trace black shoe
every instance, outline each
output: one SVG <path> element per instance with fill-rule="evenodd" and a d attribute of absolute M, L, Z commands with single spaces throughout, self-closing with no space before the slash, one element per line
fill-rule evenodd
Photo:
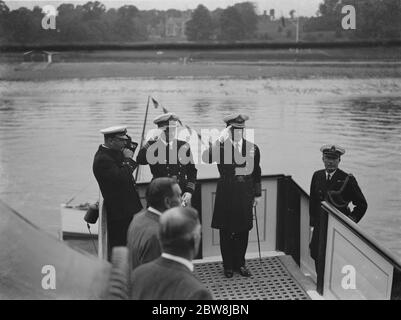
<path fill-rule="evenodd" d="M 232 278 L 234 274 L 233 271 L 234 270 L 229 269 L 225 269 L 224 272 L 224 274 L 226 278 Z"/>
<path fill-rule="evenodd" d="M 241 268 L 240 266 L 239 272 L 241 276 L 246 277 L 251 277 L 252 275 L 251 273 L 246 266 L 242 266 Z"/>

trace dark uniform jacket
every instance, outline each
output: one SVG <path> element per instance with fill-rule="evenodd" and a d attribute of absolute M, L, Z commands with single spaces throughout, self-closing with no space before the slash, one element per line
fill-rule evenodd
<path fill-rule="evenodd" d="M 310 243 L 311 255 L 314 259 L 317 259 L 318 249 L 318 244 L 319 224 L 321 201 L 328 201 L 344 214 L 355 222 L 359 222 L 364 215 L 367 209 L 367 202 L 355 178 L 351 174 L 347 184 L 341 195 L 342 199 L 347 203 L 352 202 L 355 207 L 351 213 L 350 209 L 347 206 L 337 207 L 332 203 L 328 197 L 328 191 L 339 191 L 343 186 L 348 175 L 348 174 L 338 168 L 328 183 L 326 180 L 326 174 L 325 170 L 320 170 L 315 172 L 312 178 L 310 192 L 309 212 L 310 214 L 310 226 L 314 227 L 311 244 Z"/>
<path fill-rule="evenodd" d="M 132 275 L 131 288 L 131 298 L 134 300 L 212 300 L 212 295 L 205 287 L 191 272 L 186 266 L 178 262 L 160 257 L 152 262 L 142 265 L 135 269 Z"/>
<path fill-rule="evenodd" d="M 131 159 L 124 158 L 122 152 L 106 148 L 101 145 L 95 155 L 93 165 L 93 171 L 100 188 L 104 201 L 107 212 L 107 221 L 114 221 L 132 218 L 133 215 L 142 209 L 142 205 L 134 184 L 133 172 L 136 167 L 136 163 Z"/>
<path fill-rule="evenodd" d="M 214 211 L 212 221 L 212 228 L 225 230 L 233 232 L 245 232 L 251 230 L 253 226 L 253 202 L 255 197 L 261 196 L 261 181 L 260 152 L 257 145 L 243 139 L 242 148 L 242 160 L 247 154 L 249 159 L 240 164 L 241 160 L 239 153 L 230 140 L 223 143 L 216 143 L 203 153 L 202 157 L 203 161 L 208 163 L 217 162 L 217 164 L 220 175 L 217 185 Z M 225 149 L 228 156 L 232 151 L 233 157 L 224 158 Z"/>
<path fill-rule="evenodd" d="M 161 255 L 161 249 L 158 238 L 159 226 L 159 215 L 150 211 L 146 209 L 136 215 L 130 225 L 127 238 L 127 244 L 129 251 L 129 258 L 131 269 L 134 269 L 140 265 L 154 260 Z"/>
<path fill-rule="evenodd" d="M 153 179 L 163 177 L 174 177 L 177 179 L 183 193 L 188 192 L 192 194 L 194 192 L 197 175 L 197 170 L 194 164 L 189 144 L 180 140 L 173 140 L 172 146 L 170 146 L 160 139 L 156 141 L 148 141 L 139 152 L 137 158 L 137 162 L 141 165 L 145 165 L 149 164 L 153 177 Z"/>

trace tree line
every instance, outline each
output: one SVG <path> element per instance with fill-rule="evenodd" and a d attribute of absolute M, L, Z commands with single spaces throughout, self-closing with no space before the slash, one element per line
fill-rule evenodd
<path fill-rule="evenodd" d="M 313 31 L 334 31 L 338 38 L 346 36 L 351 39 L 401 39 L 401 1 L 397 0 L 324 0 L 319 6 L 318 16 L 310 18 L 304 26 L 304 32 Z M 356 29 L 344 32 L 341 22 L 343 17 L 342 8 L 347 5 L 351 5 L 355 8 L 356 16 Z"/>
<path fill-rule="evenodd" d="M 42 44 L 55 43 L 102 43 L 141 42 L 150 40 L 151 30 L 164 25 L 169 17 L 178 18 L 182 17 L 183 12 L 172 9 L 166 11 L 154 10 L 141 11 L 136 6 L 130 5 L 107 9 L 100 1 L 90 2 L 83 5 L 62 4 L 57 8 L 56 29 L 43 30 L 41 22 L 45 15 L 40 7 L 35 7 L 31 10 L 23 7 L 11 11 L 4 2 L 0 0 L 0 43 Z M 319 7 L 317 16 L 308 18 L 302 17 L 303 23 L 301 32 L 334 31 L 338 37 L 347 37 L 353 39 L 371 39 L 394 38 L 400 39 L 401 33 L 401 0 L 323 0 Z M 192 11 L 189 20 L 185 24 L 185 36 L 188 41 L 249 41 L 257 39 L 258 23 L 261 17 L 257 15 L 255 5 L 250 2 L 242 2 L 226 8 L 211 11 L 201 4 Z M 341 22 L 343 15 L 341 8 L 347 4 L 352 4 L 356 9 L 357 29 L 349 32 L 342 31 Z M 163 38 L 165 30 L 160 28 Z M 293 9 L 289 15 L 294 14 Z"/>

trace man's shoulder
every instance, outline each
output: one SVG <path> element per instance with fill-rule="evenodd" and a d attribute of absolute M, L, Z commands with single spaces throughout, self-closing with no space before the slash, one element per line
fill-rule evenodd
<path fill-rule="evenodd" d="M 182 299 L 211 299 L 212 297 L 205 286 L 184 266 L 175 261 L 171 261 L 162 257 L 157 258 L 157 259 L 139 266 L 132 272 L 132 281 L 136 281 L 140 287 L 145 287 L 149 288 L 153 283 L 157 283 L 162 286 L 167 286 L 171 292 L 175 292 L 174 294 L 179 296 Z"/>
<path fill-rule="evenodd" d="M 346 172 L 340 169 L 337 169 L 336 174 L 336 176 L 340 179 L 344 179 L 348 176 L 353 177 L 353 175 Z"/>
<path fill-rule="evenodd" d="M 258 145 L 253 142 L 249 141 L 250 140 L 243 139 L 243 143 L 247 144 L 246 145 L 246 148 L 249 149 L 258 150 L 259 152 L 259 148 Z"/>
<path fill-rule="evenodd" d="M 161 268 L 158 262 L 160 258 L 157 259 L 141 265 L 134 269 L 132 273 L 132 278 L 140 279 L 144 280 L 147 276 L 150 276 L 151 278 L 155 276 L 157 272 L 157 269 L 161 269 Z"/>
<path fill-rule="evenodd" d="M 180 286 L 184 289 L 182 290 L 187 290 L 187 294 L 189 299 L 201 299 L 203 300 L 208 299 L 206 300 L 212 299 L 212 296 L 209 291 L 206 287 L 193 273 L 187 272 L 182 272 L 182 274 L 180 278 L 181 282 Z"/>
<path fill-rule="evenodd" d="M 184 146 L 185 147 L 190 148 L 190 146 L 188 142 L 178 139 L 176 141 L 177 145 L 179 148 Z"/>
<path fill-rule="evenodd" d="M 313 176 L 316 177 L 325 175 L 325 169 L 320 169 L 322 170 L 318 170 L 313 173 Z"/>
<path fill-rule="evenodd" d="M 96 153 L 95 152 L 94 161 L 109 160 L 107 159 L 114 160 L 111 153 L 109 149 L 107 149 L 101 145 L 100 145 Z"/>
<path fill-rule="evenodd" d="M 142 227 L 144 225 L 158 225 L 158 220 L 151 217 L 152 213 L 146 208 L 147 209 L 144 209 L 135 215 L 131 223 L 132 226 L 140 226 Z"/>

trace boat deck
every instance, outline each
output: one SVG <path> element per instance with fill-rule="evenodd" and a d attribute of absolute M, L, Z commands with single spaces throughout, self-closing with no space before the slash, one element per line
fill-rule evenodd
<path fill-rule="evenodd" d="M 220 300 L 310 300 L 311 298 L 306 291 L 308 286 L 311 287 L 311 282 L 298 271 L 295 263 L 290 256 L 275 256 L 260 259 L 253 259 L 247 260 L 247 265 L 253 276 L 249 278 L 243 277 L 235 272 L 233 278 L 228 279 L 224 276 L 221 262 L 205 262 L 195 263 L 195 274 L 205 285 L 212 293 L 215 299 Z"/>

